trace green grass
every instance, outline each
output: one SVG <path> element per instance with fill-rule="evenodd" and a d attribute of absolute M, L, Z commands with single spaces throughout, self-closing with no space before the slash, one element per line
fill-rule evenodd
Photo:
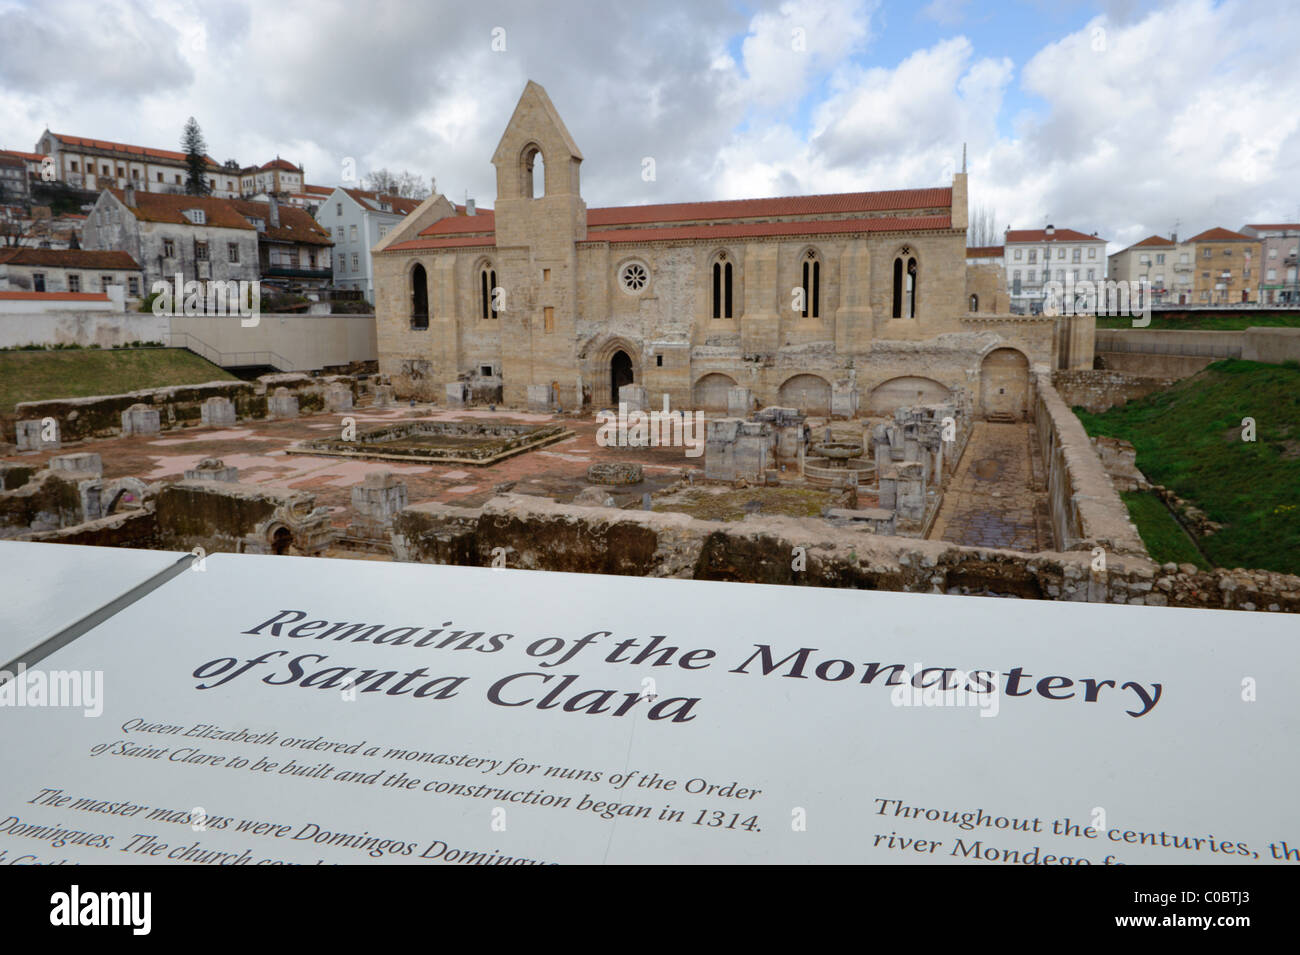
<path fill-rule="evenodd" d="M 77 349 L 38 351 L 0 351 L 0 412 L 12 413 L 17 402 L 122 393 L 142 389 L 172 385 L 196 384 L 215 380 L 238 380 L 222 369 L 186 350 L 167 348 L 143 349 Z"/>
<path fill-rule="evenodd" d="M 1290 312 L 1247 311 L 1242 313 L 1216 314 L 1181 313 L 1173 316 L 1152 315 L 1150 322 L 1145 328 L 1156 330 L 1215 330 L 1238 331 L 1254 326 L 1277 327 L 1300 327 L 1300 313 Z M 1108 316 L 1096 318 L 1096 328 L 1111 329 L 1126 329 L 1135 327 L 1133 317 Z"/>
<path fill-rule="evenodd" d="M 1149 491 L 1132 491 L 1121 495 L 1151 557 L 1159 563 L 1190 563 L 1207 570 L 1207 564 L 1186 532 L 1157 495 Z"/>
<path fill-rule="evenodd" d="M 1300 574 L 1300 367 L 1228 360 L 1211 364 L 1204 371 L 1161 392 L 1098 415 L 1075 409 L 1089 433 L 1130 440 L 1137 450 L 1137 465 L 1152 482 L 1166 486 L 1205 512 L 1210 519 L 1225 525 L 1222 530 L 1199 541 L 1202 550 L 1217 566 L 1265 569 Z M 1132 512 L 1143 538 L 1163 539 L 1163 533 L 1140 511 Z M 1241 441 L 1242 420 L 1248 416 L 1255 420 L 1256 441 Z"/>

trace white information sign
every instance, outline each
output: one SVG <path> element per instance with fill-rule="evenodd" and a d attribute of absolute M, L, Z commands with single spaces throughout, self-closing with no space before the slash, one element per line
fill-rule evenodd
<path fill-rule="evenodd" d="M 48 677 L 102 673 L 101 711 L 23 699 L 16 679 L 0 688 L 0 862 L 255 864 L 385 863 L 450 864 L 786 862 L 970 864 L 1275 863 L 1300 846 L 1294 742 L 1300 734 L 1300 648 L 1291 616 L 814 589 L 299 558 L 209 555 L 202 572 L 185 571 L 41 663 Z"/>

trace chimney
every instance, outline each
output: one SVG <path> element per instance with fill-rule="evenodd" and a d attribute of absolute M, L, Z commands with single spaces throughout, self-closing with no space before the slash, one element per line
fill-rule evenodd
<path fill-rule="evenodd" d="M 1170 237 L 1172 243 L 1177 244 L 1178 240 L 1177 237 L 1177 232 L 1171 232 Z"/>
<path fill-rule="evenodd" d="M 467 216 L 476 216 L 476 206 L 475 199 L 471 198 L 468 198 L 465 203 L 466 213 Z"/>
<path fill-rule="evenodd" d="M 124 200 L 126 205 L 130 208 L 136 208 L 137 204 L 134 184 L 133 180 L 128 180 L 124 189 Z"/>
<path fill-rule="evenodd" d="M 1047 224 L 1045 230 L 1045 234 L 1049 236 L 1054 235 L 1055 229 L 1053 224 Z"/>
<path fill-rule="evenodd" d="M 280 217 L 278 204 L 275 195 L 268 195 L 269 203 L 268 225 L 272 228 L 280 229 Z"/>

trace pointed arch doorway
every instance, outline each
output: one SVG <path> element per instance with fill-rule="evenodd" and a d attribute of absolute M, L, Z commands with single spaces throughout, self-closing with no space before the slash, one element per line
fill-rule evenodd
<path fill-rule="evenodd" d="M 615 404 L 619 401 L 619 388 L 634 383 L 634 367 L 631 357 L 624 351 L 619 349 L 611 356 L 610 363 L 611 402 Z"/>

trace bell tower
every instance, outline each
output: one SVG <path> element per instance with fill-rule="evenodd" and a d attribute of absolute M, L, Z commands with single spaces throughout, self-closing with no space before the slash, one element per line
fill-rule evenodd
<path fill-rule="evenodd" d="M 586 238 L 586 207 L 580 193 L 580 164 L 584 158 L 544 89 L 529 80 L 492 157 L 498 185 L 494 211 L 499 283 L 505 295 L 501 343 L 504 401 L 522 404 L 527 398 L 527 385 L 571 385 L 576 373 L 577 244 Z"/>

